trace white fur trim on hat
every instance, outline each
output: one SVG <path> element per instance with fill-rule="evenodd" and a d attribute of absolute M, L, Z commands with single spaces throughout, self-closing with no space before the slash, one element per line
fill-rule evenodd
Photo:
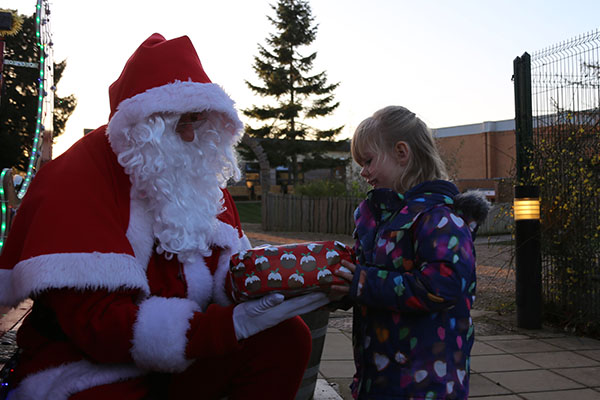
<path fill-rule="evenodd" d="M 197 304 L 191 300 L 178 298 L 167 298 L 154 296 L 147 299 L 140 304 L 137 319 L 134 325 L 133 345 L 131 351 L 132 356 L 136 364 L 141 368 L 164 372 L 180 372 L 186 369 L 193 361 L 186 359 L 185 354 L 187 342 L 186 334 L 190 326 L 190 322 L 195 312 L 200 310 Z"/>
<path fill-rule="evenodd" d="M 138 289 L 147 294 L 149 289 L 144 268 L 132 256 L 125 254 L 92 252 L 94 253 L 61 253 L 37 256 L 20 262 L 10 271 L 2 270 L 0 276 L 2 292 L 0 294 L 0 303 L 15 307 L 23 300 L 44 290 L 55 288 L 73 288 L 85 290 L 105 289 L 114 290 L 119 288 Z"/>
<path fill-rule="evenodd" d="M 234 107 L 234 103 L 221 87 L 212 83 L 204 83 L 175 81 L 175 82 L 147 90 L 121 102 L 118 107 L 117 111 L 110 120 L 107 129 L 107 133 L 111 146 L 117 155 L 127 148 L 126 137 L 122 131 L 128 129 L 155 113 L 169 112 L 179 114 L 189 112 L 210 111 L 222 113 L 231 123 L 227 130 L 232 144 L 238 141 L 242 134 L 241 130 L 243 126 Z"/>
<path fill-rule="evenodd" d="M 74 394 L 93 387 L 117 382 L 143 375 L 144 372 L 132 365 L 126 365 L 94 364 L 82 359 L 81 361 L 65 364 L 29 375 L 10 393 L 8 400 L 65 400 Z"/>

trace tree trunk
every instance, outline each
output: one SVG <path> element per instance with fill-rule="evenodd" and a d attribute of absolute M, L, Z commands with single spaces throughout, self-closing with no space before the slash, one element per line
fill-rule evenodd
<path fill-rule="evenodd" d="M 262 209 L 261 217 L 263 230 L 266 226 L 266 202 L 267 196 L 270 190 L 270 166 L 267 155 L 259 142 L 255 138 L 251 137 L 245 132 L 242 138 L 242 142 L 252 150 L 259 162 L 260 170 L 261 197 Z"/>

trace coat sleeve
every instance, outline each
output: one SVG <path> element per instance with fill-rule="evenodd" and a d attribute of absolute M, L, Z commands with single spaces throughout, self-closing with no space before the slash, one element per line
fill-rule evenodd
<path fill-rule="evenodd" d="M 240 347 L 235 337 L 232 319 L 233 306 L 227 307 L 212 305 L 204 312 L 200 312 L 196 303 L 187 299 L 152 296 L 139 303 L 135 302 L 139 292 L 132 290 L 110 292 L 106 290 L 97 290 L 79 291 L 71 289 L 56 289 L 45 292 L 37 301 L 42 302 L 54 312 L 57 321 L 63 333 L 91 360 L 98 363 L 134 363 L 144 369 L 166 372 L 181 372 L 197 358 L 221 356 Z"/>
<path fill-rule="evenodd" d="M 401 312 L 434 312 L 448 308 L 457 303 L 459 299 L 468 297 L 468 292 L 474 290 L 475 276 L 475 263 L 471 235 L 463 220 L 453 214 L 446 207 L 439 207 L 421 216 L 413 226 L 413 245 L 415 253 L 414 267 L 407 271 L 400 272 L 371 266 L 357 265 L 350 292 L 359 304 Z M 392 266 L 394 260 L 390 260 Z"/>

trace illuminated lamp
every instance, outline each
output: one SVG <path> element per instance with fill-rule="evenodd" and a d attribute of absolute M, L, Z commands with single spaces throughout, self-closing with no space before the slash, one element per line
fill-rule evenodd
<path fill-rule="evenodd" d="M 517 327 L 531 329 L 538 329 L 542 327 L 542 293 L 541 270 L 540 221 L 540 201 L 539 186 L 524 185 L 515 187 L 514 209 L 515 227 L 515 270 Z"/>

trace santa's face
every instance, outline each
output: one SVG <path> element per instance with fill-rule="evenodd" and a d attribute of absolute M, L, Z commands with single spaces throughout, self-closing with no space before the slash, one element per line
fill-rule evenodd
<path fill-rule="evenodd" d="M 135 143 L 131 148 L 119 155 L 119 160 L 129 175 L 132 183 L 132 197 L 144 201 L 152 219 L 153 234 L 158 241 L 157 251 L 177 254 L 180 261 L 191 261 L 196 255 L 210 255 L 211 238 L 217 223 L 216 216 L 222 212 L 222 189 L 230 177 L 240 178 L 232 142 L 224 136 L 222 127 L 225 122 L 217 113 L 196 113 L 181 115 L 157 115 L 131 129 L 128 133 Z"/>
<path fill-rule="evenodd" d="M 195 130 L 201 128 L 208 119 L 208 114 L 205 110 L 201 112 L 185 113 L 181 115 L 176 125 L 175 132 L 179 134 L 181 139 L 185 142 L 192 142 L 195 137 Z"/>

